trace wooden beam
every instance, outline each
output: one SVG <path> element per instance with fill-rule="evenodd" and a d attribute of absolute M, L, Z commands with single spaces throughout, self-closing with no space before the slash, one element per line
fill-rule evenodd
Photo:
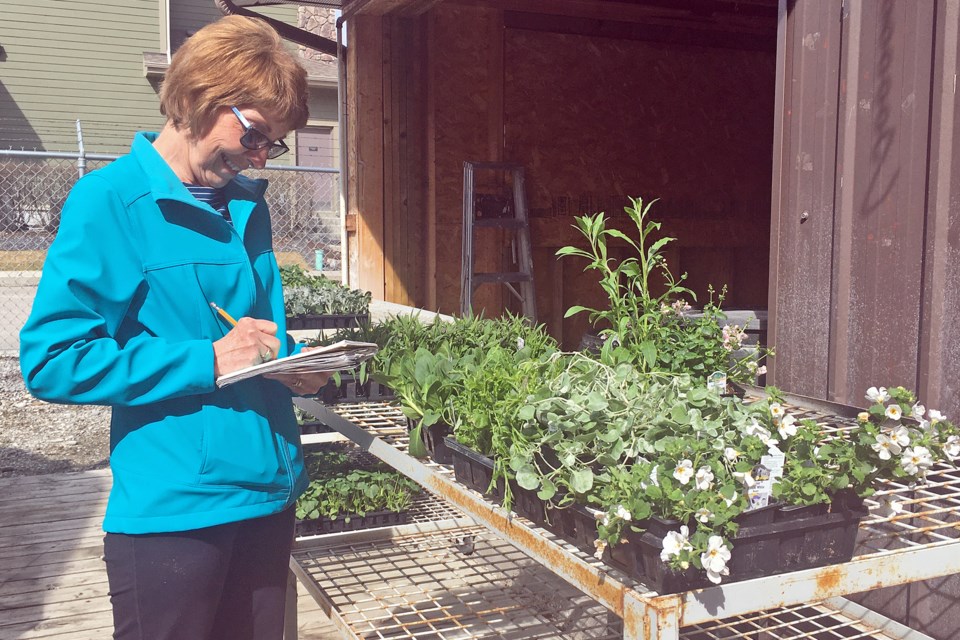
<path fill-rule="evenodd" d="M 408 16 L 419 15 L 427 11 L 442 0 L 354 0 L 344 5 L 343 14 L 344 19 L 357 15 L 377 15 L 398 14 Z"/>
<path fill-rule="evenodd" d="M 356 167 L 350 174 L 356 176 L 357 198 L 353 199 L 358 214 L 357 237 L 357 281 L 360 288 L 371 292 L 374 299 L 384 300 L 384 181 L 383 134 L 384 130 L 383 77 L 383 46 L 382 17 L 365 15 L 355 18 L 355 36 L 348 51 L 362 50 L 365 54 L 357 59 L 355 78 L 356 92 L 356 116 L 353 120 L 356 139 Z"/>
<path fill-rule="evenodd" d="M 437 50 L 435 34 L 437 28 L 435 11 L 426 16 L 425 33 L 424 37 L 425 73 L 424 109 L 425 113 L 424 137 L 426 174 L 425 223 L 425 262 L 424 267 L 425 309 L 438 309 L 437 272 L 437 205 L 436 130 L 436 60 Z"/>
<path fill-rule="evenodd" d="M 401 141 L 398 131 L 402 126 L 399 103 L 404 88 L 398 78 L 401 61 L 398 52 L 398 41 L 402 36 L 395 27 L 395 21 L 385 17 L 382 21 L 382 62 L 383 148 L 382 157 L 384 174 L 383 179 L 383 255 L 384 301 L 404 303 L 402 268 L 403 252 L 401 248 L 404 236 L 407 230 L 400 202 Z"/>
<path fill-rule="evenodd" d="M 621 22 L 648 22 L 652 20 L 668 20 L 689 21 L 692 17 L 701 21 L 714 17 L 722 20 L 741 21 L 777 19 L 778 0 L 756 0 L 749 2 L 734 3 L 723 0 L 646 0 L 623 2 L 607 0 L 446 0 L 450 3 L 513 11 L 517 11 Z"/>

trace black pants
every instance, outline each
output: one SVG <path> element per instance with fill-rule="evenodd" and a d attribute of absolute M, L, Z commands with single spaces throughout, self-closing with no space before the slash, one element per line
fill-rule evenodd
<path fill-rule="evenodd" d="M 114 638 L 118 640 L 282 640 L 289 557 L 293 538 L 295 511 L 291 508 L 276 515 L 185 532 L 139 535 L 105 534 L 104 548 L 114 620 Z"/>

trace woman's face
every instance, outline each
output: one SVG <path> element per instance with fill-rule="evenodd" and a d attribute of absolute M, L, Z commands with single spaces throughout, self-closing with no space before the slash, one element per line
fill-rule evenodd
<path fill-rule="evenodd" d="M 237 116 L 228 106 L 217 110 L 213 125 L 203 138 L 190 138 L 188 157 L 188 170 L 192 177 L 189 181 L 198 185 L 219 188 L 224 186 L 242 171 L 252 167 L 261 169 L 266 165 L 268 149 L 251 150 L 244 147 L 240 140 L 246 129 Z M 286 130 L 280 129 L 281 125 L 270 113 L 250 107 L 237 108 L 249 124 L 274 142 L 287 134 Z"/>

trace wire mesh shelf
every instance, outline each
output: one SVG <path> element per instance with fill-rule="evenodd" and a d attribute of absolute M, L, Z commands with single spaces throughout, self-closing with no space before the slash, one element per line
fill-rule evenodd
<path fill-rule="evenodd" d="M 336 541 L 323 545 L 312 545 L 293 553 L 302 577 L 313 583 L 344 634 L 365 640 L 381 639 L 458 640 L 481 638 L 509 638 L 514 640 L 579 639 L 618 640 L 623 637 L 623 623 L 616 615 L 504 541 L 494 538 L 483 527 L 465 527 L 432 533 L 361 541 Z M 897 638 L 842 613 L 828 602 L 795 606 L 683 628 L 680 637 L 685 640 L 758 639 L 768 640 Z"/>
<path fill-rule="evenodd" d="M 302 578 L 317 587 L 314 595 L 331 606 L 346 634 L 358 638 L 408 638 L 446 640 L 465 638 L 627 638 L 620 614 L 611 613 L 610 601 L 601 602 L 583 592 L 590 589 L 567 574 L 521 544 L 488 527 L 493 522 L 483 518 L 485 525 L 378 539 L 328 541 L 328 545 L 300 549 L 296 556 Z M 730 594 L 742 600 L 747 592 L 755 602 L 731 606 L 717 615 L 686 611 L 674 637 L 692 640 L 739 638 L 774 640 L 881 638 L 924 638 L 928 637 L 836 596 L 845 592 L 813 592 L 814 597 L 760 595 L 744 582 L 742 590 L 732 583 Z M 896 556 L 898 552 L 922 549 L 931 564 L 951 553 L 947 548 L 928 556 L 925 551 L 955 543 L 960 535 L 960 471 L 944 464 L 931 469 L 924 484 L 886 482 L 865 502 L 870 514 L 861 521 L 855 561 L 878 559 L 901 566 L 914 556 Z M 396 406 L 384 402 L 329 407 L 337 415 L 405 455 L 408 441 L 405 419 Z M 634 592 L 646 606 L 659 607 L 666 599 L 542 529 L 535 529 L 541 543 L 588 567 L 591 573 Z M 799 418 L 814 418 L 826 433 L 856 428 L 856 410 L 826 403 L 798 404 L 787 407 Z M 425 461 L 430 472 L 452 480 L 452 468 Z M 957 563 L 949 560 L 950 567 L 924 567 L 925 576 L 942 575 Z M 516 596 L 517 583 L 538 585 L 531 595 Z M 480 521 L 480 514 L 465 506 L 473 501 L 456 501 Z M 377 456 L 396 458 L 389 448 L 380 448 Z M 907 568 L 907 581 L 921 575 Z M 472 553 L 463 552 L 464 541 L 469 539 Z M 399 470 L 407 466 L 403 460 L 393 459 Z M 461 493 L 476 494 L 473 490 L 457 485 Z M 902 576 L 882 584 L 904 583 Z M 689 593 L 684 598 L 687 607 L 694 603 Z M 472 564 L 483 559 L 482 568 Z"/>

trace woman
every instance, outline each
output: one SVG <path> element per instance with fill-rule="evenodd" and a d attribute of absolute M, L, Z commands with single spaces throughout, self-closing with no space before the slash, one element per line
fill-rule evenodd
<path fill-rule="evenodd" d="M 293 505 L 307 483 L 290 393 L 316 393 L 327 376 L 270 379 L 255 378 L 217 389 L 214 379 L 223 374 L 293 352 L 297 346 L 286 334 L 279 271 L 272 249 L 270 218 L 263 197 L 267 182 L 238 175 L 287 151 L 283 136 L 307 122 L 307 75 L 270 27 L 258 20 L 231 15 L 203 28 L 185 42 L 173 58 L 159 98 L 167 122 L 159 134 L 137 133 L 129 154 L 78 181 L 66 202 L 58 235 L 49 251 L 30 318 L 21 333 L 21 366 L 28 389 L 37 397 L 52 402 L 110 404 L 112 488 L 104 521 L 104 546 L 117 639 L 279 639 L 294 522 Z M 233 327 L 210 303 L 241 319 Z"/>

